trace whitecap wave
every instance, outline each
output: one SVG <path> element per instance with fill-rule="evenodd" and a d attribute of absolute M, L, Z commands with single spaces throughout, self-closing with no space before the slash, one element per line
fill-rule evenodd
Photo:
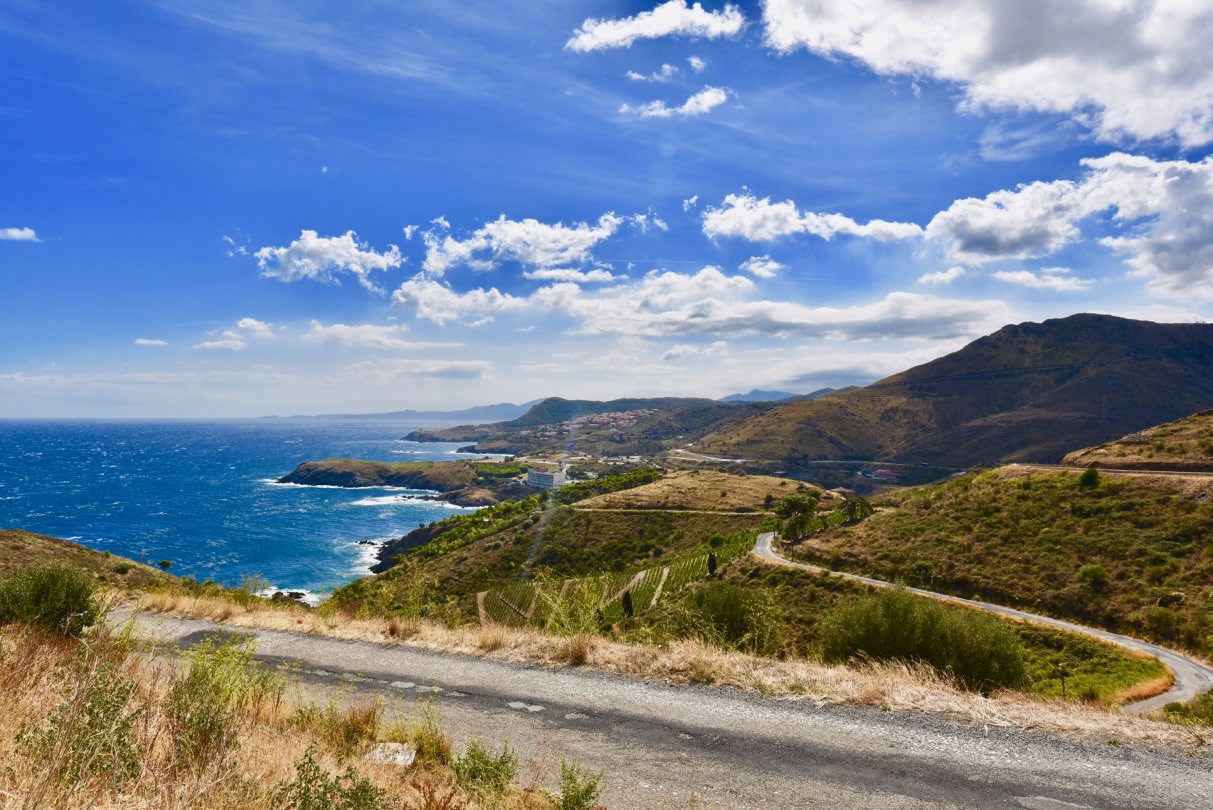
<path fill-rule="evenodd" d="M 303 588 L 275 587 L 271 586 L 256 592 L 257 596 L 268 599 L 273 597 L 275 593 L 281 593 L 283 594 L 298 593 L 303 595 L 298 600 L 311 607 L 317 607 L 323 599 L 323 595 Z"/>

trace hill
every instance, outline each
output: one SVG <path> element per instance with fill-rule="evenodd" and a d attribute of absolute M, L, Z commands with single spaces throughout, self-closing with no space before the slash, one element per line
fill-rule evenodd
<path fill-rule="evenodd" d="M 0 576 L 25 568 L 41 566 L 57 566 L 91 574 L 99 583 L 122 589 L 139 589 L 163 585 L 177 579 L 157 569 L 128 559 L 97 551 L 70 541 L 13 529 L 0 529 Z"/>
<path fill-rule="evenodd" d="M 569 452 L 599 455 L 650 455 L 664 451 L 710 432 L 754 416 L 772 407 L 773 403 L 738 403 L 691 398 L 620 399 L 608 401 L 572 400 L 549 398 L 537 404 L 517 419 L 485 425 L 466 425 L 445 429 L 414 431 L 403 438 L 412 441 L 454 441 L 474 443 L 468 451 L 515 454 L 542 452 Z"/>
<path fill-rule="evenodd" d="M 291 473 L 279 478 L 277 482 L 314 486 L 332 486 L 354 488 L 383 486 L 437 491 L 443 499 L 464 506 L 484 506 L 509 498 L 525 496 L 533 491 L 520 480 L 525 471 L 520 465 L 490 461 L 443 461 L 385 462 L 347 459 L 301 462 Z"/>
<path fill-rule="evenodd" d="M 754 417 L 708 434 L 696 445 L 699 452 L 775 462 L 793 467 L 817 459 L 880 459 L 902 463 L 965 467 L 1007 461 L 1058 462 L 1067 452 L 1202 410 L 1213 404 L 1213 324 L 1159 324 L 1100 315 L 1080 314 L 1061 319 L 1008 326 L 953 353 L 864 387 L 807 401 L 781 403 Z"/>
<path fill-rule="evenodd" d="M 1114 441 L 1072 452 L 1065 456 L 1063 463 L 1071 466 L 1153 470 L 1175 470 L 1213 472 L 1213 410 L 1192 415 L 1176 421 L 1135 432 Z"/>
<path fill-rule="evenodd" d="M 956 478 L 944 483 L 887 493 L 876 501 L 878 511 L 864 522 L 811 535 L 793 552 L 813 562 L 1066 618 L 1206 654 L 1213 654 L 1213 589 L 1213 544 L 1213 478 L 1042 470 L 1012 466 Z"/>

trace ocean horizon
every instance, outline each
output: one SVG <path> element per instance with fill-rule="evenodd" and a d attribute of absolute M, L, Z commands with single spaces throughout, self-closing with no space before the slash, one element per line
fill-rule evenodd
<path fill-rule="evenodd" d="M 424 524 L 470 510 L 426 498 L 434 493 L 385 487 L 350 489 L 276 483 L 303 461 L 340 457 L 385 461 L 450 460 L 473 457 L 456 453 L 461 444 L 407 442 L 401 437 L 422 426 L 401 421 L 306 418 L 194 420 L 0 420 L 0 526 L 54 536 L 153 565 L 168 559 L 172 572 L 235 587 L 259 578 L 271 589 L 302 591 L 313 604 L 335 588 L 368 573 L 379 544 Z"/>

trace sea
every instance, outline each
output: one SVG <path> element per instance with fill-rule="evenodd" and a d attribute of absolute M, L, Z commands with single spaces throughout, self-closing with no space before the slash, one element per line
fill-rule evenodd
<path fill-rule="evenodd" d="M 407 442 L 402 437 L 418 426 L 389 421 L 268 419 L 244 421 L 88 421 L 0 421 L 0 528 L 16 528 L 71 540 L 86 546 L 154 565 L 167 559 L 172 573 L 237 586 L 260 582 L 259 590 L 300 590 L 313 605 L 337 587 L 369 573 L 378 545 L 427 523 L 471 510 L 425 498 L 435 493 L 394 488 L 349 489 L 275 483 L 301 462 L 334 457 L 389 461 L 469 459 L 455 444 Z"/>

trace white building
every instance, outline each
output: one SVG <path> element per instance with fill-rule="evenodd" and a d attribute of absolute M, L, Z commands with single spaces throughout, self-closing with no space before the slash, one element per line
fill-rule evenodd
<path fill-rule="evenodd" d="M 542 489 L 552 489 L 563 486 L 567 483 L 567 476 L 563 470 L 557 470 L 553 471 L 534 469 L 532 468 L 527 470 L 527 484 L 529 487 Z"/>

